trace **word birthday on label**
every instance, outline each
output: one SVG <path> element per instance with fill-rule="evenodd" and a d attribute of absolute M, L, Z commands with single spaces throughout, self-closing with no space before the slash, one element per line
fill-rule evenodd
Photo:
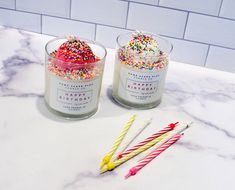
<path fill-rule="evenodd" d="M 92 96 L 92 91 L 80 92 L 67 92 L 63 90 L 58 90 L 58 101 L 65 103 L 72 104 L 84 104 L 89 102 L 90 100 L 91 102 Z"/>
<path fill-rule="evenodd" d="M 126 90 L 132 91 L 145 92 L 155 92 L 157 89 L 158 84 L 157 81 L 151 83 L 143 82 L 139 82 L 131 80 L 127 80 L 126 86 Z"/>

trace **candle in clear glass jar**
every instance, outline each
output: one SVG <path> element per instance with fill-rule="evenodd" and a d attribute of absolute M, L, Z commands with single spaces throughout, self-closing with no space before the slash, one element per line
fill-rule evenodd
<path fill-rule="evenodd" d="M 113 83 L 113 96 L 116 101 L 121 104 L 127 107 L 131 107 L 135 108 L 144 109 L 152 108 L 156 106 L 161 102 L 167 70 L 169 61 L 169 55 L 173 48 L 171 43 L 167 40 L 157 35 L 147 33 L 139 32 L 132 33 L 128 33 L 124 34 L 118 36 L 117 41 L 117 47 L 115 61 L 115 65 Z"/>
<path fill-rule="evenodd" d="M 106 53 L 106 51 L 104 47 L 96 42 L 75 37 L 71 37 L 67 38 L 56 38 L 48 42 L 46 46 L 45 82 L 45 100 L 46 104 L 50 110 L 58 115 L 69 118 L 77 118 L 79 119 L 86 118 L 92 115 L 97 111 L 98 107 L 101 86 Z"/>

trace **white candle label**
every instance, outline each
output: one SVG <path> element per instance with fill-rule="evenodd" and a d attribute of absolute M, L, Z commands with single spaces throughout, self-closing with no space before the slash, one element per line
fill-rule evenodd
<path fill-rule="evenodd" d="M 145 71 L 143 70 L 139 71 L 132 69 L 129 68 L 125 66 L 121 66 L 120 73 L 120 78 L 118 90 L 118 94 L 122 99 L 135 103 L 141 103 L 145 104 L 147 103 L 151 103 L 158 100 L 161 96 L 163 88 L 165 75 L 166 75 L 166 69 L 164 69 L 156 71 Z"/>
<path fill-rule="evenodd" d="M 54 109 L 61 112 L 69 114 L 83 114 L 88 113 L 92 111 L 96 108 L 98 102 L 98 98 L 101 79 L 101 77 L 88 81 L 86 81 L 80 82 L 76 81 L 63 80 L 51 74 L 48 75 L 50 75 L 49 80 L 50 84 L 49 95 L 49 105 Z"/>

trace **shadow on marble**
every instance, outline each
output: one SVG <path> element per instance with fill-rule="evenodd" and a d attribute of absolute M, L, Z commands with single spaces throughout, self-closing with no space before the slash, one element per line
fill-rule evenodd
<path fill-rule="evenodd" d="M 81 184 L 86 183 L 87 183 L 87 181 L 91 182 L 91 181 L 95 183 L 100 182 L 101 178 L 103 180 L 101 181 L 107 183 L 114 179 L 114 177 L 117 177 L 118 175 L 117 173 L 113 171 L 111 172 L 107 172 L 102 174 L 98 173 L 95 173 L 91 171 L 85 171 L 83 172 L 77 173 L 75 177 L 70 181 L 65 184 L 64 184 L 63 188 L 66 189 L 82 187 L 83 185 Z"/>
<path fill-rule="evenodd" d="M 65 122 L 63 123 L 70 122 L 74 122 L 74 120 L 69 120 L 65 118 L 58 116 L 49 111 L 45 103 L 44 98 L 45 97 L 38 97 L 36 101 L 36 107 L 40 114 L 44 116 L 46 118 L 54 121 L 61 122 Z"/>
<path fill-rule="evenodd" d="M 131 109 L 126 108 L 122 106 L 115 101 L 112 96 L 112 90 L 111 86 L 108 86 L 106 90 L 104 95 L 100 97 L 100 101 L 99 108 L 96 114 L 95 113 L 95 118 L 111 117 L 115 116 L 119 116 L 125 114 L 125 113 L 130 111 Z"/>
<path fill-rule="evenodd" d="M 106 94 L 110 101 L 117 106 L 121 108 L 125 108 L 125 109 L 129 110 L 129 109 L 121 105 L 113 98 L 112 93 L 112 87 L 110 84 L 106 90 Z"/>

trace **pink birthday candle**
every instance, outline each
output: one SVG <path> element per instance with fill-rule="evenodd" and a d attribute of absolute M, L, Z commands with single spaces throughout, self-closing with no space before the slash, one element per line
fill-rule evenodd
<path fill-rule="evenodd" d="M 154 134 L 151 135 L 151 136 L 140 142 L 136 145 L 131 148 L 128 149 L 118 155 L 118 159 L 119 159 L 133 151 L 146 144 L 156 138 L 157 138 L 162 135 L 174 129 L 179 122 L 175 122 L 177 123 L 172 123 L 168 125 L 168 126 Z"/>
<path fill-rule="evenodd" d="M 134 175 L 145 166 L 160 154 L 165 150 L 170 147 L 170 146 L 176 142 L 181 138 L 183 134 L 175 134 L 174 136 L 158 148 L 148 155 L 143 159 L 135 166 L 130 169 L 128 174 L 124 177 L 127 179 L 129 177 Z"/>

